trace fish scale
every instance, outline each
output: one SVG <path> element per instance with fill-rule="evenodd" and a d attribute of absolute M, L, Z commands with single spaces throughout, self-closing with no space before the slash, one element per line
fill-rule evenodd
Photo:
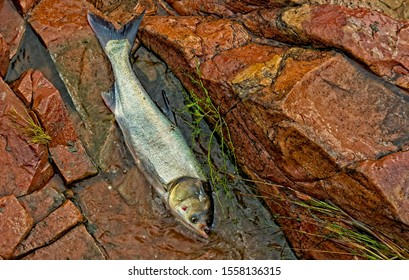
<path fill-rule="evenodd" d="M 105 50 L 111 62 L 113 71 L 116 78 L 115 93 L 115 108 L 113 109 L 118 123 L 124 132 L 126 139 L 131 142 L 127 144 L 136 152 L 135 157 L 141 161 L 159 180 L 164 186 L 181 177 L 186 176 L 206 180 L 196 159 L 188 146 L 179 129 L 164 116 L 157 106 L 151 99 L 140 83 L 133 71 L 129 61 L 128 56 L 131 46 L 127 40 L 112 40 L 107 43 Z"/>
<path fill-rule="evenodd" d="M 144 13 L 127 23 L 122 29 L 118 30 L 109 22 L 100 17 L 89 13 L 88 20 L 111 64 L 115 76 L 114 92 L 102 93 L 102 97 L 107 105 L 114 114 L 123 134 L 125 142 L 140 170 L 144 173 L 146 178 L 159 194 L 172 214 L 187 227 L 207 239 L 212 221 L 213 213 L 211 199 L 203 188 L 207 183 L 206 177 L 203 173 L 201 168 L 178 128 L 165 117 L 147 93 L 133 71 L 130 62 L 131 41 L 133 43 Z"/>

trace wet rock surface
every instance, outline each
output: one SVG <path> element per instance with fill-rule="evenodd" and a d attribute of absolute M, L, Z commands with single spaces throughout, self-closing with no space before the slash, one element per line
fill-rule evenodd
<path fill-rule="evenodd" d="M 223 112 L 228 112 L 225 117 L 231 127 L 237 156 L 245 171 L 256 180 L 262 178 L 279 183 L 291 190 L 295 190 L 326 200 L 332 201 L 355 218 L 378 229 L 401 244 L 407 246 L 408 225 L 405 217 L 408 209 L 402 209 L 402 202 L 407 200 L 406 191 L 408 187 L 406 180 L 407 170 L 403 176 L 398 170 L 405 169 L 405 161 L 401 160 L 383 176 L 395 178 L 402 183 L 392 186 L 385 181 L 381 183 L 365 174 L 357 175 L 358 166 L 367 162 L 381 164 L 384 158 L 406 149 L 408 136 L 408 103 L 405 83 L 406 75 L 405 69 L 399 74 L 393 72 L 396 64 L 402 65 L 405 61 L 400 59 L 399 48 L 383 49 L 386 53 L 377 58 L 362 45 L 369 43 L 381 47 L 382 34 L 399 30 L 402 38 L 395 40 L 405 42 L 407 37 L 404 33 L 406 22 L 393 19 L 377 12 L 326 5 L 318 6 L 313 5 L 287 9 L 255 10 L 270 20 L 265 27 L 258 22 L 259 34 L 264 35 L 274 21 L 280 19 L 285 25 L 275 25 L 278 37 L 271 28 L 269 38 L 289 38 L 283 42 L 291 43 L 325 45 L 335 49 L 347 50 L 351 57 L 368 65 L 372 71 L 391 83 L 386 83 L 353 61 L 336 51 L 313 51 L 301 48 L 275 47 L 272 41 L 267 45 L 255 42 L 241 46 L 234 46 L 205 57 L 199 52 L 196 59 L 200 62 L 201 78 L 212 97 Z M 143 43 L 161 56 L 184 83 L 200 93 L 200 88 L 190 81 L 185 72 L 195 76 L 196 69 L 189 64 L 192 45 L 177 34 L 193 30 L 198 25 L 181 27 L 182 31 L 163 28 L 165 19 L 169 24 L 177 18 L 152 17 L 145 20 L 141 36 Z M 317 239 L 299 235 L 294 229 L 325 236 L 324 232 L 305 218 L 305 222 L 289 223 L 283 218 L 280 223 L 301 255 L 316 258 L 327 258 L 331 254 L 319 253 L 316 247 Z M 349 33 L 353 36 L 358 36 L 356 41 L 348 39 L 342 20 L 333 20 L 332 12 L 348 13 L 344 21 L 362 22 L 361 30 Z M 267 201 L 272 209 L 284 217 L 299 218 L 308 216 L 300 207 L 298 215 L 290 214 L 291 204 Z M 191 1 L 174 1 L 175 6 L 186 5 L 183 14 L 198 14 Z M 277 193 L 292 201 L 294 195 L 273 187 L 260 186 L 266 193 Z M 328 44 L 323 37 L 305 35 L 316 28 L 324 30 L 332 42 Z M 339 252 L 331 242 L 322 242 L 319 249 Z M 375 30 L 369 22 L 385 23 L 385 31 Z M 374 32 L 374 36 L 359 39 L 367 27 Z M 220 13 L 211 7 L 202 6 L 201 13 Z M 208 17 L 196 16 L 195 20 L 204 24 L 208 23 Z M 242 11 L 234 11 L 237 18 L 243 18 Z M 330 29 L 342 33 L 338 38 Z M 400 51 L 407 53 L 404 42 Z M 190 38 L 199 35 L 195 30 Z M 319 23 L 315 20 L 319 17 L 324 20 Z M 181 69 L 180 65 L 189 65 Z M 399 25 L 402 29 L 393 27 Z"/>
<path fill-rule="evenodd" d="M 349 242 L 333 238 L 335 224 L 352 230 L 354 225 L 345 223 L 346 217 L 378 236 L 382 235 L 405 248 L 409 248 L 408 159 L 409 123 L 408 76 L 408 9 L 406 1 L 328 1 L 322 0 L 242 1 L 154 0 L 136 1 L 21 1 L 5 0 L 0 7 L 0 75 L 4 77 L 11 57 L 15 54 L 23 33 L 25 17 L 47 48 L 69 93 L 65 98 L 38 70 L 31 70 L 9 85 L 0 81 L 0 259 L 262 259 L 295 258 L 284 239 L 288 239 L 297 257 L 323 259 L 366 258 L 366 255 L 352 254 Z M 232 167 L 228 170 L 230 194 L 219 193 L 215 205 L 214 232 L 209 240 L 203 240 L 186 230 L 170 215 L 133 162 L 113 117 L 102 101 L 100 94 L 111 89 L 113 79 L 110 66 L 86 20 L 88 10 L 122 24 L 145 8 L 147 12 L 139 34 L 142 44 L 164 61 L 166 66 L 143 47 L 134 56 L 134 69 L 155 100 L 165 89 L 183 132 L 203 166 L 207 157 L 206 144 L 192 141 L 188 123 L 192 123 L 192 117 L 186 113 L 180 86 L 168 69 L 173 72 L 186 88 L 203 98 L 207 92 L 227 124 L 239 166 L 252 183 L 247 184 L 237 179 Z M 46 144 L 34 143 L 23 123 L 31 118 L 51 139 Z M 270 212 L 254 197 L 253 183 L 269 208 Z M 75 112 L 63 103 L 68 97 L 73 101 Z M 316 200 L 330 202 L 331 212 Z M 214 152 L 214 160 L 223 156 Z M 282 231 L 272 221 L 278 221 Z"/>
<path fill-rule="evenodd" d="M 0 160 L 3 171 L 0 176 L 0 195 L 7 195 L 13 194 L 19 196 L 27 194 L 40 188 L 50 179 L 54 172 L 52 167 L 48 161 L 48 152 L 45 146 L 32 142 L 32 137 L 27 133 L 30 128 L 29 123 L 32 118 L 28 110 L 4 81 L 0 79 L 1 101 L 0 105 L 1 131 L 0 129 L 1 139 Z"/>
<path fill-rule="evenodd" d="M 4 196 L 5 197 L 0 198 L 0 221 L 1 231 L 0 235 L 1 239 L 0 244 L 0 256 L 3 258 L 10 258 L 18 244 L 21 242 L 30 230 L 33 223 L 31 216 L 27 213 L 23 207 L 18 201 L 14 195 Z"/>

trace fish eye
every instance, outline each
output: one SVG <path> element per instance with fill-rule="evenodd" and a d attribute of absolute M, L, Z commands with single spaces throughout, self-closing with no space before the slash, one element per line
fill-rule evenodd
<path fill-rule="evenodd" d="M 194 224 L 196 224 L 198 222 L 198 218 L 194 216 L 193 215 L 190 219 L 190 221 Z"/>

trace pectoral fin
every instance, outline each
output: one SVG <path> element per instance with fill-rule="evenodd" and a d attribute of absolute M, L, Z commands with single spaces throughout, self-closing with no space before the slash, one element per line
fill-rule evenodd
<path fill-rule="evenodd" d="M 103 99 L 103 100 L 106 105 L 111 111 L 111 112 L 115 114 L 116 104 L 114 88 L 113 90 L 106 92 L 102 92 L 101 95 Z"/>

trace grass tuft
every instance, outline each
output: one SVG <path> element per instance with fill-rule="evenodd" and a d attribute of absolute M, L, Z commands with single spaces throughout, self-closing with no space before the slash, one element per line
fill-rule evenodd
<path fill-rule="evenodd" d="M 13 107 L 10 112 L 12 122 L 22 129 L 24 135 L 30 139 L 29 142 L 31 144 L 36 144 L 47 145 L 51 142 L 52 138 L 46 133 L 40 124 L 35 114 L 31 114 L 26 111 L 26 117 L 16 111 L 18 110 Z"/>
<path fill-rule="evenodd" d="M 306 232 L 301 232 L 307 235 L 317 235 L 324 240 L 330 240 L 339 245 L 353 256 L 359 257 L 364 259 L 379 260 L 390 260 L 392 259 L 409 260 L 409 249 L 401 246 L 388 237 L 377 230 L 355 219 L 337 206 L 330 202 L 320 200 L 300 193 L 289 188 L 285 188 L 285 190 L 294 193 L 294 199 L 284 198 L 284 196 L 272 193 L 258 196 L 266 200 L 281 201 L 285 200 L 300 207 L 305 208 L 309 213 L 309 218 L 305 222 L 315 225 L 320 228 L 326 229 L 328 234 L 324 235 L 314 234 Z M 273 186 L 277 188 L 284 188 L 283 186 L 262 181 L 246 180 L 258 184 L 264 184 Z M 277 217 L 281 219 L 287 217 Z M 328 252 L 332 254 L 338 252 Z"/>

